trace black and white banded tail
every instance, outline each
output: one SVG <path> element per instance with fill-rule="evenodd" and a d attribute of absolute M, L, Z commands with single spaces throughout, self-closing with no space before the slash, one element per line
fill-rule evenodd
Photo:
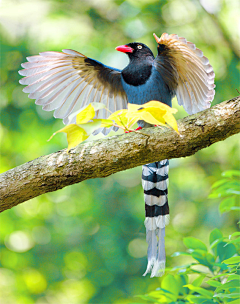
<path fill-rule="evenodd" d="M 151 163 L 152 164 L 143 165 L 142 170 L 142 185 L 144 190 L 145 208 L 145 217 L 146 237 L 148 244 L 148 263 L 145 275 L 151 271 L 151 277 L 164 275 L 166 257 L 165 256 L 165 227 L 169 222 L 168 190 L 168 182 L 169 160 L 162 160 L 162 161 Z"/>

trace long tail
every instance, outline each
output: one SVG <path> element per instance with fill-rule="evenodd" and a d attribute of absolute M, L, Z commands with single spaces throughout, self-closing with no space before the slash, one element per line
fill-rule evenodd
<path fill-rule="evenodd" d="M 165 270 L 165 263 L 166 259 L 165 254 L 165 227 L 169 222 L 168 190 L 168 182 L 169 160 L 163 160 L 162 161 L 144 165 L 142 168 L 142 185 L 144 190 L 145 206 L 145 215 L 146 239 L 148 243 L 148 264 L 144 276 L 151 271 L 151 277 L 163 275 Z"/>

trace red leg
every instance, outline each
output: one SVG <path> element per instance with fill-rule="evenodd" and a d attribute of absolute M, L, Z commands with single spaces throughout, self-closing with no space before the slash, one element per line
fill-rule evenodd
<path fill-rule="evenodd" d="M 142 127 L 139 127 L 134 130 L 137 131 L 138 131 L 142 129 Z M 125 131 L 125 133 L 129 133 L 134 131 L 128 130 L 130 131 Z"/>

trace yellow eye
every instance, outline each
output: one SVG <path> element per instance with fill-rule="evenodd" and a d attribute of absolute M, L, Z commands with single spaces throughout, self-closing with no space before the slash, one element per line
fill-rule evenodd
<path fill-rule="evenodd" d="M 142 49 L 142 46 L 140 45 L 137 46 L 138 49 Z"/>

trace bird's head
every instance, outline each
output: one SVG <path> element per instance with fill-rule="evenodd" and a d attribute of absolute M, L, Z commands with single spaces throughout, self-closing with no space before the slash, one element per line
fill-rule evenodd
<path fill-rule="evenodd" d="M 153 57 L 155 57 L 154 56 L 152 52 L 145 44 L 137 42 L 134 42 L 116 47 L 116 50 L 127 54 L 130 60 L 135 58 L 139 58 L 143 59 L 145 57 L 149 57 L 147 56 Z"/>

